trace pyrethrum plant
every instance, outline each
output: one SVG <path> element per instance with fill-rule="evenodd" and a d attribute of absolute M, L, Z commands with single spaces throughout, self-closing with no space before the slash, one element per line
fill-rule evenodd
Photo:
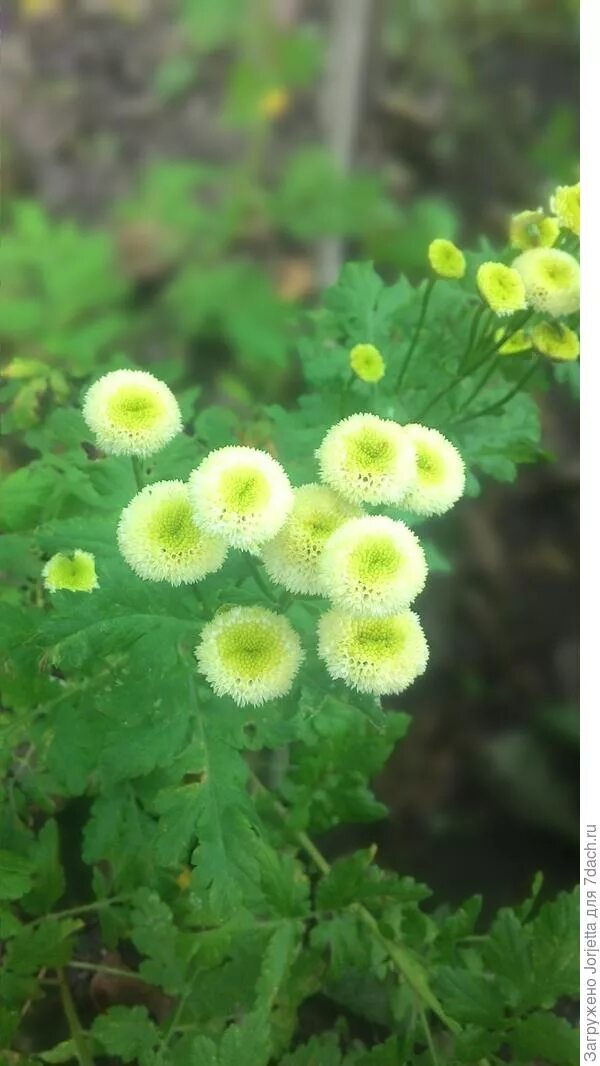
<path fill-rule="evenodd" d="M 8 1062 L 133 1062 L 148 1066 L 394 1066 L 409 1064 L 577 1062 L 577 1035 L 567 1018 L 577 986 L 576 894 L 539 905 L 540 877 L 524 904 L 501 910 L 484 929 L 477 925 L 482 901 L 476 896 L 455 910 L 429 902 L 426 886 L 378 867 L 373 848 L 329 862 L 315 841 L 339 822 L 369 822 L 386 813 L 368 786 L 410 724 L 406 714 L 380 705 L 380 696 L 399 694 L 422 674 L 432 653 L 413 605 L 440 556 L 414 529 L 430 518 L 431 527 L 487 474 L 507 480 L 539 454 L 539 414 L 527 386 L 542 387 L 548 371 L 576 360 L 578 188 L 556 192 L 553 216 L 531 211 L 513 220 L 508 263 L 437 240 L 429 249 L 433 276 L 416 291 L 403 279 L 387 288 L 369 265 L 349 265 L 301 333 L 299 347 L 308 388 L 293 409 L 268 408 L 243 424 L 230 409 L 203 406 L 193 390 L 180 403 L 170 388 L 146 371 L 124 369 L 102 376 L 84 392 L 81 409 L 59 408 L 24 440 L 39 457 L 4 481 L 0 496 L 4 526 L 2 566 L 14 576 L 3 595 L 3 763 L 7 784 L 0 824 L 1 1038 Z M 330 1002 L 331 1027 L 315 1034 L 302 1007 L 319 995 Z M 40 1022 L 46 1005 L 61 1004 L 52 1047 Z"/>

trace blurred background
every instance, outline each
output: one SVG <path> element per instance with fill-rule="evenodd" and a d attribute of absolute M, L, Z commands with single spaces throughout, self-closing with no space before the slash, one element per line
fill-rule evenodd
<path fill-rule="evenodd" d="M 6 470 L 23 460 L 17 440 L 57 402 L 67 402 L 90 373 L 134 359 L 179 386 L 201 383 L 206 399 L 251 412 L 255 401 L 294 402 L 300 383 L 288 328 L 298 306 L 311 307 L 347 258 L 371 258 L 385 278 L 422 276 L 429 240 L 443 235 L 474 246 L 480 233 L 504 244 L 509 213 L 545 203 L 553 186 L 578 180 L 578 10 L 571 0 L 20 0 L 5 8 L 2 80 L 5 233 L 1 248 L 0 338 L 4 355 L 2 395 L 7 433 L 0 460 Z M 482 890 L 490 908 L 524 895 L 536 869 L 545 869 L 549 893 L 576 880 L 577 817 L 577 413 L 572 396 L 558 391 L 542 397 L 548 462 L 522 470 L 516 486 L 487 485 L 481 498 L 462 504 L 436 531 L 453 572 L 435 577 L 421 603 L 435 653 L 426 677 L 401 703 L 415 718 L 408 738 L 397 750 L 377 786 L 392 815 L 386 824 L 339 829 L 327 843 L 333 854 L 376 839 L 381 861 L 425 880 L 450 902 Z"/>

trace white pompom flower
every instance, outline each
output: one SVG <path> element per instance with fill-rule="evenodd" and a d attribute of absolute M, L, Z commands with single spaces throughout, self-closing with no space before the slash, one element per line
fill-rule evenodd
<path fill-rule="evenodd" d="M 280 463 L 266 452 L 246 446 L 227 446 L 210 453 L 189 478 L 189 491 L 195 520 L 202 529 L 223 537 L 233 547 L 256 553 L 279 532 L 293 506 L 293 491 L 286 473 Z"/>
<path fill-rule="evenodd" d="M 580 267 L 578 261 L 567 252 L 554 248 L 536 248 L 525 251 L 514 260 L 513 267 L 523 280 L 528 302 L 534 310 L 556 317 L 573 313 L 579 309 L 580 301 Z"/>
<path fill-rule="evenodd" d="M 410 424 L 405 427 L 405 431 L 412 442 L 416 453 L 416 474 L 402 501 L 403 507 L 417 514 L 424 516 L 442 515 L 450 509 L 464 493 L 465 483 L 465 466 L 459 451 L 439 431 L 417 424 Z"/>
<path fill-rule="evenodd" d="M 316 453 L 320 466 L 322 480 L 351 503 L 387 504 L 397 503 L 414 476 L 415 458 L 413 446 L 399 424 L 368 413 L 353 415 L 340 421 L 329 430 Z"/>
<path fill-rule="evenodd" d="M 263 548 L 262 557 L 267 572 L 272 581 L 281 585 L 291 593 L 303 595 L 317 595 L 323 592 L 319 568 L 320 555 L 332 533 L 349 518 L 358 514 L 360 509 L 348 503 L 326 486 L 315 484 L 307 484 L 295 490 L 292 510 L 278 535 Z"/>
<path fill-rule="evenodd" d="M 380 696 L 400 693 L 410 686 L 425 670 L 429 656 L 428 645 L 418 616 L 410 610 L 380 618 L 357 618 L 335 608 L 321 617 L 319 624 L 318 652 L 332 678 L 343 681 L 350 687 L 360 692 Z"/>
<path fill-rule="evenodd" d="M 146 457 L 163 448 L 182 428 L 182 419 L 178 404 L 173 394 L 166 384 L 145 371 L 123 369 L 106 374 L 92 385 L 85 395 L 83 406 L 83 416 L 88 426 L 96 436 L 97 447 L 110 454 Z"/>
<path fill-rule="evenodd" d="M 383 516 L 365 516 L 349 520 L 331 535 L 321 556 L 320 571 L 323 590 L 336 606 L 354 616 L 367 617 L 390 615 L 408 607 L 424 587 L 428 570 L 424 552 L 417 536 L 402 522 Z"/>
<path fill-rule="evenodd" d="M 200 530 L 194 521 L 186 484 L 181 481 L 162 481 L 145 487 L 136 495 L 122 512 L 117 531 L 118 546 L 125 560 L 134 572 L 143 580 L 167 582 L 175 586 L 197 582 L 210 573 L 216 572 L 224 563 L 228 547 L 223 539 Z"/>
<path fill-rule="evenodd" d="M 218 696 L 229 696 L 240 706 L 258 706 L 270 700 L 284 696 L 290 691 L 304 656 L 299 637 L 286 618 L 259 606 L 248 607 L 236 606 L 219 612 L 203 629 L 200 642 L 196 650 L 199 671 Z"/>

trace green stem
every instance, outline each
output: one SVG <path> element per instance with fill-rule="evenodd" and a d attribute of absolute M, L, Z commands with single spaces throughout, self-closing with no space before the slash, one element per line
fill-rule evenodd
<path fill-rule="evenodd" d="M 132 455 L 132 465 L 134 480 L 138 491 L 141 491 L 145 487 L 145 482 L 141 460 L 137 455 Z"/>
<path fill-rule="evenodd" d="M 486 370 L 476 385 L 463 404 L 463 410 L 469 407 L 470 403 L 477 397 L 499 366 L 501 357 L 497 355 L 492 358 Z"/>
<path fill-rule="evenodd" d="M 136 972 L 114 967 L 86 962 L 77 960 L 73 960 L 66 964 L 68 968 L 83 971 L 95 973 L 103 973 L 112 976 L 124 978 L 131 980 L 140 981 L 144 983 L 142 978 Z"/>
<path fill-rule="evenodd" d="M 267 774 L 269 787 L 275 791 L 280 788 L 284 780 L 289 767 L 289 760 L 290 756 L 289 745 L 285 745 L 281 747 L 273 750 L 269 753 L 268 769 Z"/>
<path fill-rule="evenodd" d="M 514 322 L 508 332 L 500 336 L 491 348 L 487 352 L 484 356 L 482 362 L 486 361 L 488 357 L 495 355 L 505 343 L 509 340 L 524 327 L 528 320 L 532 317 L 533 311 L 529 310 L 523 313 L 518 320 Z"/>
<path fill-rule="evenodd" d="M 461 425 L 471 420 L 491 414 L 502 409 L 524 386 L 533 375 L 539 364 L 539 360 L 535 360 L 532 364 L 512 388 L 499 400 L 485 408 L 467 414 L 461 419 L 454 423 L 454 425 Z"/>
<path fill-rule="evenodd" d="M 482 319 L 489 311 L 482 303 L 477 309 L 474 315 L 465 351 L 459 363 L 457 370 L 457 375 L 461 376 L 467 367 L 470 354 L 475 346 L 479 325 Z"/>
<path fill-rule="evenodd" d="M 246 557 L 250 571 L 257 585 L 265 596 L 274 604 L 279 607 L 279 601 L 269 587 L 263 576 L 259 566 L 251 554 L 247 551 Z"/>
<path fill-rule="evenodd" d="M 61 1000 L 80 1066 L 93 1066 L 93 1059 L 89 1052 L 85 1033 L 79 1020 L 69 986 L 63 968 L 58 968 L 57 973 Z"/>
<path fill-rule="evenodd" d="M 339 392 L 339 408 L 340 418 L 344 418 L 349 412 L 352 396 L 352 387 L 356 379 L 354 373 L 351 369 L 343 380 Z"/>
<path fill-rule="evenodd" d="M 49 919 L 59 919 L 74 916 L 103 909 L 111 906 L 117 903 L 126 902 L 132 898 L 128 895 L 120 895 L 102 900 L 50 913 L 36 918 L 27 924 L 33 926 Z"/>
<path fill-rule="evenodd" d="M 418 342 L 425 319 L 434 286 L 437 279 L 432 277 L 427 283 L 425 290 L 421 307 L 421 311 L 413 337 L 402 366 L 397 381 L 397 388 L 399 389 L 402 383 L 409 365 Z"/>
<path fill-rule="evenodd" d="M 471 368 L 467 374 L 457 372 L 457 375 L 433 397 L 417 415 L 415 420 L 420 422 L 428 411 L 436 405 L 438 401 L 451 392 L 467 377 L 476 372 L 492 357 L 497 353 L 500 347 L 525 325 L 526 321 L 531 317 L 532 311 L 527 311 L 519 321 L 514 323 L 514 327 L 510 332 L 503 336 L 489 349 L 485 353 L 479 361 Z"/>
<path fill-rule="evenodd" d="M 438 1066 L 438 1059 L 429 1024 L 425 1010 L 422 1007 L 419 1012 L 420 1018 L 425 1034 L 432 1061 L 434 1066 Z"/>
<path fill-rule="evenodd" d="M 331 866 L 307 834 L 303 831 L 297 831 L 293 834 L 296 841 L 311 859 L 316 868 L 325 876 L 331 872 Z M 278 805 L 279 812 L 285 816 L 285 809 Z"/>

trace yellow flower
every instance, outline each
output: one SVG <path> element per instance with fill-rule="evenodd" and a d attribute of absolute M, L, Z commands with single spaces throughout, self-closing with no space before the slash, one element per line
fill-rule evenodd
<path fill-rule="evenodd" d="M 531 349 L 532 345 L 530 339 L 524 330 L 518 330 L 511 335 L 509 334 L 507 338 L 498 349 L 499 354 L 506 355 L 517 354 Z M 494 338 L 498 343 L 507 332 L 505 329 L 501 328 L 495 331 Z"/>
<path fill-rule="evenodd" d="M 98 587 L 94 555 L 85 551 L 76 549 L 71 556 L 61 553 L 56 553 L 45 565 L 42 572 L 44 586 L 51 592 L 62 590 L 82 592 L 91 592 Z"/>
<path fill-rule="evenodd" d="M 83 417 L 88 426 L 96 435 L 99 448 L 110 454 L 148 456 L 164 447 L 182 428 L 181 414 L 175 397 L 166 384 L 145 371 L 123 369 L 106 374 L 93 384 L 87 392 L 83 403 Z"/>
<path fill-rule="evenodd" d="M 431 242 L 428 249 L 428 255 L 429 261 L 435 273 L 444 278 L 453 278 L 460 279 L 465 275 L 466 264 L 464 254 L 452 241 L 438 238 Z"/>
<path fill-rule="evenodd" d="M 370 344 L 358 344 L 351 349 L 350 356 L 350 364 L 352 369 L 359 378 L 368 383 L 374 383 L 380 380 L 384 376 L 386 366 L 383 357 L 377 348 Z"/>
<path fill-rule="evenodd" d="M 541 323 L 535 327 L 532 333 L 532 340 L 535 347 L 540 353 L 554 359 L 562 361 L 573 361 L 578 358 L 580 349 L 579 338 L 575 332 L 562 324 L 554 322 L 552 323 Z"/>
<path fill-rule="evenodd" d="M 526 300 L 525 289 L 522 279 L 517 271 L 498 262 L 486 262 L 480 266 L 477 272 L 477 283 L 481 294 L 491 309 L 499 316 L 509 315 L 526 308 Z"/>
<path fill-rule="evenodd" d="M 559 225 L 555 218 L 545 216 L 542 208 L 535 211 L 525 210 L 511 217 L 509 232 L 510 243 L 521 250 L 525 250 L 535 247 L 551 247 L 555 242 L 559 233 Z"/>
<path fill-rule="evenodd" d="M 262 556 L 266 571 L 271 579 L 293 593 L 313 595 L 322 593 L 322 585 L 319 573 L 319 563 L 323 549 L 332 533 L 346 520 L 360 513 L 359 509 L 343 500 L 327 486 L 315 484 L 307 484 L 295 490 L 293 508 L 280 532 L 263 548 Z"/>
<path fill-rule="evenodd" d="M 259 114 L 263 117 L 269 119 L 277 119 L 288 110 L 290 102 L 290 95 L 286 89 L 279 87 L 275 87 L 266 91 L 259 100 L 258 106 Z"/>
<path fill-rule="evenodd" d="M 561 227 L 569 230 L 578 236 L 580 235 L 580 182 L 572 186 L 557 186 L 550 200 L 551 209 L 557 217 Z"/>
<path fill-rule="evenodd" d="M 556 317 L 570 314 L 578 310 L 580 299 L 580 269 L 578 261 L 571 255 L 559 249 L 551 249 L 535 248 L 522 253 L 514 262 L 513 266 L 523 280 L 527 299 L 534 310 Z"/>
<path fill-rule="evenodd" d="M 286 695 L 290 690 L 304 656 L 298 636 L 286 618 L 259 606 L 249 607 L 235 606 L 216 615 L 203 629 L 200 643 L 196 650 L 199 672 L 205 676 L 209 684 L 218 696 L 231 696 L 237 704 L 257 706 L 269 700 Z"/>
<path fill-rule="evenodd" d="M 357 691 L 381 696 L 403 692 L 425 670 L 429 655 L 428 645 L 418 616 L 410 610 L 391 616 L 379 618 L 356 618 L 341 610 L 333 609 L 321 617 L 318 628 L 318 652 L 332 678 L 341 680 Z"/>
<path fill-rule="evenodd" d="M 193 520 L 193 511 L 186 483 L 176 480 L 157 482 L 145 487 L 136 495 L 122 512 L 117 531 L 118 546 L 126 562 L 142 580 L 165 581 L 174 586 L 193 583 L 220 569 L 226 557 L 227 547 L 223 538 L 201 531 Z"/>

